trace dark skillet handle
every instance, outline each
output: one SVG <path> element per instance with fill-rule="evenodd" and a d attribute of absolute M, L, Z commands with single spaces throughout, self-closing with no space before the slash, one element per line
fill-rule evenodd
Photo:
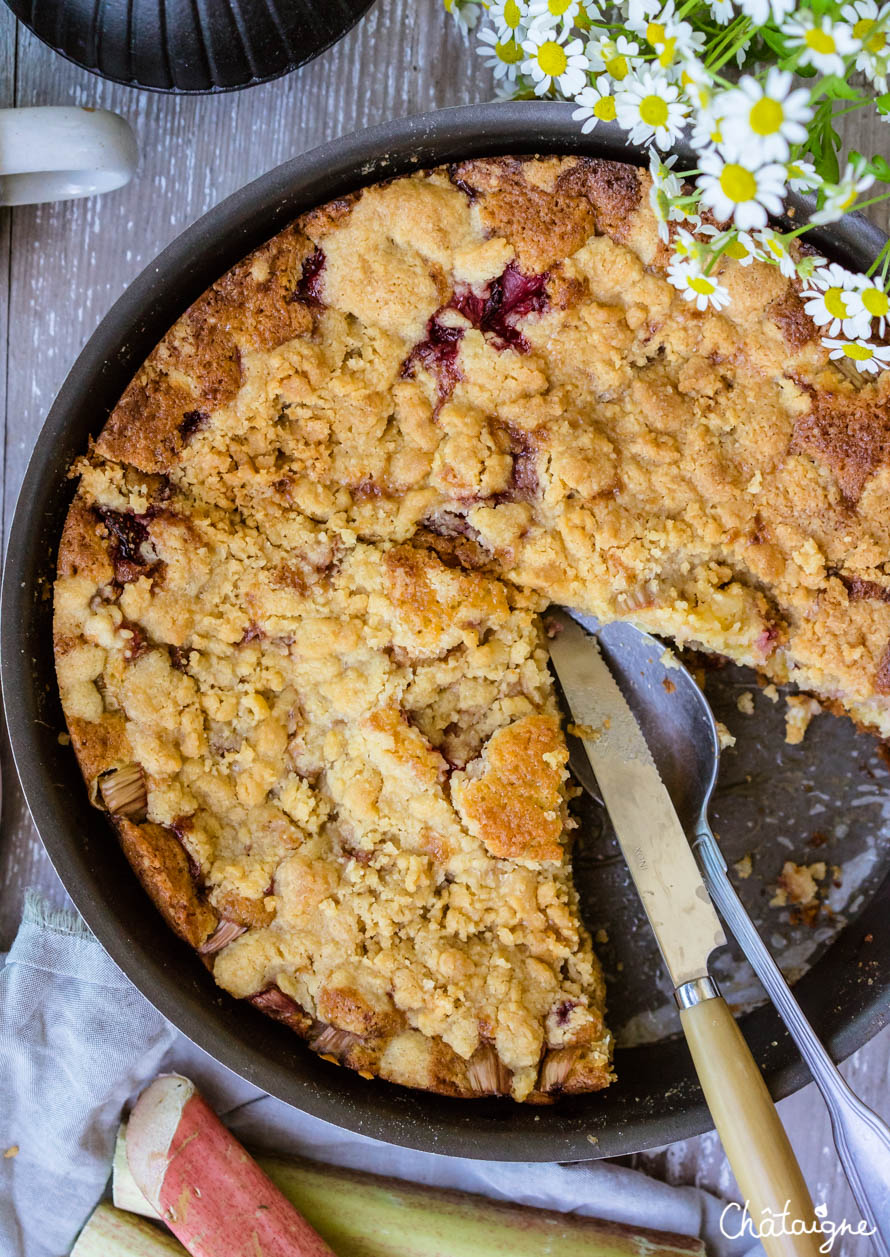
<path fill-rule="evenodd" d="M 729 880 L 726 862 L 706 819 L 699 823 L 694 843 L 712 899 L 770 997 L 809 1068 L 829 1110 L 836 1148 L 854 1197 L 872 1232 L 872 1241 L 880 1257 L 890 1256 L 890 1128 L 852 1092 L 810 1025 Z"/>

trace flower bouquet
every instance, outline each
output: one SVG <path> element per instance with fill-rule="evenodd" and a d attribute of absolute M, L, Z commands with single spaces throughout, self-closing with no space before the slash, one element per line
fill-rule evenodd
<path fill-rule="evenodd" d="M 841 169 L 838 119 L 858 109 L 871 109 L 890 124 L 890 0 L 767 0 L 632 0 L 600 6 L 599 0 L 444 0 L 445 7 L 466 31 L 475 31 L 479 52 L 493 69 L 500 97 L 551 97 L 575 102 L 574 117 L 585 134 L 602 122 L 617 122 L 632 143 L 649 147 L 652 179 L 651 198 L 663 240 L 672 247 L 668 278 L 699 309 L 722 308 L 730 298 L 719 277 L 723 254 L 746 266 L 756 259 L 778 266 L 786 276 L 799 278 L 807 312 L 819 327 L 830 356 L 869 374 L 890 366 L 888 273 L 890 269 L 890 241 L 865 273 L 854 273 L 796 244 L 809 230 L 890 197 L 890 191 L 871 191 L 876 183 L 890 184 L 890 164 L 885 156 L 849 153 Z M 817 205 L 806 221 L 776 231 L 768 217 L 780 217 L 788 190 L 813 193 Z M 678 169 L 678 156 L 665 156 L 683 137 L 696 155 L 690 169 Z"/>

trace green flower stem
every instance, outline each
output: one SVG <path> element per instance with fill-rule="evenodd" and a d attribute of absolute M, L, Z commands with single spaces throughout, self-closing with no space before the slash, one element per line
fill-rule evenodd
<path fill-rule="evenodd" d="M 888 267 L 890 264 L 890 240 L 888 240 L 865 273 L 871 277 L 877 270 L 883 261 L 882 279 L 885 280 Z"/>
<path fill-rule="evenodd" d="M 884 201 L 890 198 L 890 191 L 869 199 L 863 202 L 856 202 L 847 213 L 857 212 Z"/>
<path fill-rule="evenodd" d="M 735 19 L 724 28 L 721 36 L 708 49 L 709 55 L 705 62 L 706 68 L 711 68 L 711 64 L 718 51 L 722 49 L 725 44 L 732 41 L 735 37 L 737 33 L 739 25 L 744 23 L 748 20 L 741 17 Z"/>
<path fill-rule="evenodd" d="M 735 56 L 738 51 L 749 39 L 749 32 L 751 25 L 749 18 L 743 18 L 742 23 L 737 33 L 738 37 L 733 44 L 723 52 L 721 57 L 710 67 L 714 73 L 721 68 L 728 61 Z"/>

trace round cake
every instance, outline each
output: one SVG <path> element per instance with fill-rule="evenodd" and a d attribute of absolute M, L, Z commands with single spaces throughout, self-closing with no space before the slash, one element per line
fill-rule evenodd
<path fill-rule="evenodd" d="M 56 667 L 69 732 L 93 801 L 109 813 L 128 859 L 169 925 L 201 954 L 222 988 L 294 1028 L 316 1052 L 367 1075 L 455 1096 L 504 1095 L 529 1102 L 605 1087 L 612 1077 L 603 983 L 572 885 L 568 761 L 540 617 L 552 601 L 711 650 L 800 688 L 883 736 L 890 734 L 890 378 L 851 380 L 831 362 L 792 282 L 768 265 L 720 260 L 719 278 L 732 297 L 724 311 L 700 312 L 667 282 L 668 252 L 649 202 L 650 177 L 634 166 L 578 157 L 474 160 L 380 184 L 306 214 L 222 277 L 172 327 L 129 386 L 95 443 L 71 470 L 80 479 L 61 542 L 54 602 Z"/>

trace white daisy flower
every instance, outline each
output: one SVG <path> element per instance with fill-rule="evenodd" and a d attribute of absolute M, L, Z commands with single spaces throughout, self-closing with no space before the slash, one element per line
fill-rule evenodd
<path fill-rule="evenodd" d="M 792 74 L 772 66 L 763 85 L 750 75 L 743 76 L 734 89 L 720 95 L 718 107 L 724 119 L 722 129 L 724 153 L 730 150 L 741 158 L 758 164 L 773 161 L 787 161 L 791 145 L 802 144 L 807 138 L 807 123 L 813 116 L 808 89 L 792 90 Z"/>
<path fill-rule="evenodd" d="M 685 228 L 679 228 L 675 235 L 672 247 L 672 261 L 692 263 L 700 270 L 710 254 L 709 246 L 695 235 Z"/>
<path fill-rule="evenodd" d="M 639 75 L 626 79 L 616 98 L 618 123 L 628 132 L 631 144 L 654 142 L 661 149 L 668 149 L 681 135 L 689 107 L 681 100 L 678 86 L 670 83 L 664 75 L 653 74 L 650 70 L 642 70 Z"/>
<path fill-rule="evenodd" d="M 613 84 L 607 75 L 600 75 L 593 86 L 588 85 L 576 95 L 575 102 L 579 106 L 572 114 L 572 119 L 583 123 L 581 130 L 584 134 L 589 133 L 600 122 L 614 121 L 616 117 L 616 106 L 612 88 Z"/>
<path fill-rule="evenodd" d="M 743 230 L 766 227 L 769 214 L 780 215 L 785 191 L 785 167 L 773 162 L 752 171 L 738 163 L 726 161 L 713 149 L 699 155 L 699 167 L 702 172 L 697 179 L 703 205 L 712 210 L 718 219 L 725 220 L 732 218 L 736 226 Z"/>
<path fill-rule="evenodd" d="M 813 164 L 802 160 L 795 160 L 785 164 L 789 188 L 794 191 L 803 192 L 813 190 L 821 184 L 821 178 L 816 172 Z"/>
<path fill-rule="evenodd" d="M 680 84 L 687 97 L 694 109 L 699 110 L 705 110 L 711 107 L 714 96 L 713 78 L 710 72 L 698 58 L 693 57 L 683 59 L 680 75 Z"/>
<path fill-rule="evenodd" d="M 735 17 L 736 13 L 733 0 L 710 0 L 709 8 L 712 17 L 718 24 L 725 25 Z"/>
<path fill-rule="evenodd" d="M 638 44 L 622 35 L 616 39 L 606 36 L 601 36 L 591 40 L 586 50 L 590 69 L 594 74 L 606 73 L 617 82 L 623 81 L 638 65 L 640 49 Z"/>
<path fill-rule="evenodd" d="M 626 17 L 625 22 L 628 28 L 642 34 L 648 21 L 662 9 L 662 0 L 628 0 Z"/>
<path fill-rule="evenodd" d="M 529 30 L 521 46 L 528 59 L 522 63 L 521 70 L 533 79 L 535 96 L 543 96 L 556 85 L 565 97 L 573 97 L 581 91 L 585 84 L 589 64 L 580 39 L 575 38 L 566 43 L 568 32 L 537 28 Z"/>
<path fill-rule="evenodd" d="M 662 0 L 662 3 L 656 11 L 650 14 L 639 32 L 649 42 L 654 46 L 658 42 L 663 41 L 668 25 L 677 21 L 675 0 Z"/>
<path fill-rule="evenodd" d="M 865 311 L 860 291 L 859 282 L 861 277 L 848 271 L 836 262 L 816 270 L 812 279 L 812 286 L 802 291 L 800 296 L 805 303 L 805 311 L 819 327 L 825 327 L 829 336 L 836 336 L 840 333 L 847 337 L 854 338 L 869 335 L 870 321 Z"/>
<path fill-rule="evenodd" d="M 810 220 L 813 224 L 822 225 L 838 221 L 853 208 L 860 193 L 869 189 L 874 182 L 874 176 L 863 172 L 862 164 L 849 162 L 841 179 L 837 184 L 824 183 L 823 188 L 825 192 L 824 205 L 810 216 Z"/>
<path fill-rule="evenodd" d="M 857 44 L 849 25 L 843 22 L 833 22 L 826 13 L 819 19 L 809 10 L 799 10 L 792 19 L 785 22 L 781 28 L 790 49 L 801 48 L 800 65 L 811 66 L 822 74 L 845 75 L 845 57 L 857 50 Z"/>
<path fill-rule="evenodd" d="M 873 279 L 863 275 L 859 277 L 860 281 L 859 294 L 865 314 L 872 325 L 877 321 L 877 334 L 883 337 L 890 317 L 890 294 L 884 288 L 877 285 Z"/>
<path fill-rule="evenodd" d="M 880 93 L 888 92 L 888 76 L 890 72 L 890 35 L 887 30 L 890 25 L 890 2 L 879 7 L 875 0 L 855 0 L 841 9 L 841 16 L 851 25 L 853 37 L 862 45 L 856 60 L 856 68 L 864 72 Z"/>
<path fill-rule="evenodd" d="M 729 303 L 729 294 L 725 287 L 721 285 L 715 277 L 706 275 L 696 263 L 683 259 L 670 262 L 668 269 L 668 278 L 671 284 L 682 292 L 685 299 L 694 303 L 699 312 L 710 308 L 719 310 Z"/>
<path fill-rule="evenodd" d="M 757 245 L 749 233 L 734 229 L 722 230 L 712 225 L 704 225 L 700 230 L 703 235 L 710 238 L 711 249 L 730 258 L 744 268 L 760 257 Z"/>
<path fill-rule="evenodd" d="M 816 270 L 827 265 L 827 259 L 818 254 L 806 252 L 802 255 L 797 262 L 796 269 L 798 278 L 806 284 L 811 283 Z"/>
<path fill-rule="evenodd" d="M 780 234 L 769 228 L 765 228 L 754 233 L 754 238 L 759 248 L 761 257 L 777 265 L 782 275 L 788 278 L 794 278 L 797 274 L 797 264 L 791 254 L 788 241 Z"/>
<path fill-rule="evenodd" d="M 833 359 L 846 359 L 853 362 L 860 372 L 876 374 L 890 365 L 890 346 L 880 346 L 872 344 L 862 339 L 846 340 L 823 338 L 822 343 L 831 350 L 829 357 Z"/>
<path fill-rule="evenodd" d="M 692 119 L 692 128 L 690 136 L 690 143 L 695 152 L 703 152 L 715 145 L 721 144 L 723 139 L 722 130 L 723 119 L 716 111 L 715 104 L 701 106 L 694 113 Z"/>
<path fill-rule="evenodd" d="M 528 24 L 528 6 L 525 0 L 493 0 L 488 9 L 488 17 L 495 29 L 499 41 L 505 42 L 511 38 L 516 39 L 518 32 L 522 31 Z"/>
<path fill-rule="evenodd" d="M 656 52 L 656 62 L 665 70 L 688 59 L 697 57 L 705 46 L 705 36 L 700 32 L 696 32 L 689 23 L 675 18 L 673 0 L 669 0 L 663 10 L 646 23 L 645 28 L 639 32 Z"/>
<path fill-rule="evenodd" d="M 479 45 L 476 50 L 477 54 L 486 58 L 485 65 L 492 70 L 496 81 L 505 80 L 511 84 L 515 82 L 519 66 L 524 56 L 522 48 L 515 38 L 498 39 L 499 33 L 486 25 L 478 33 Z"/>
<path fill-rule="evenodd" d="M 678 159 L 676 154 L 663 161 L 652 147 L 650 153 L 650 171 L 652 182 L 649 193 L 650 204 L 657 222 L 659 236 L 667 244 L 670 239 L 669 221 L 684 221 L 687 216 L 685 210 L 673 204 L 674 200 L 682 195 L 682 185 L 677 175 L 673 173 L 672 168 Z"/>
<path fill-rule="evenodd" d="M 761 26 L 765 24 L 771 19 L 778 24 L 796 7 L 796 0 L 737 0 L 738 6 L 742 13 L 751 19 L 756 26 Z"/>
<path fill-rule="evenodd" d="M 480 16 L 480 6 L 475 0 L 442 0 L 445 11 L 449 13 L 459 28 L 466 33 L 475 28 Z"/>
<path fill-rule="evenodd" d="M 528 25 L 544 27 L 550 29 L 560 26 L 567 31 L 575 24 L 577 17 L 585 15 L 584 4 L 579 0 L 531 0 L 528 7 Z"/>

